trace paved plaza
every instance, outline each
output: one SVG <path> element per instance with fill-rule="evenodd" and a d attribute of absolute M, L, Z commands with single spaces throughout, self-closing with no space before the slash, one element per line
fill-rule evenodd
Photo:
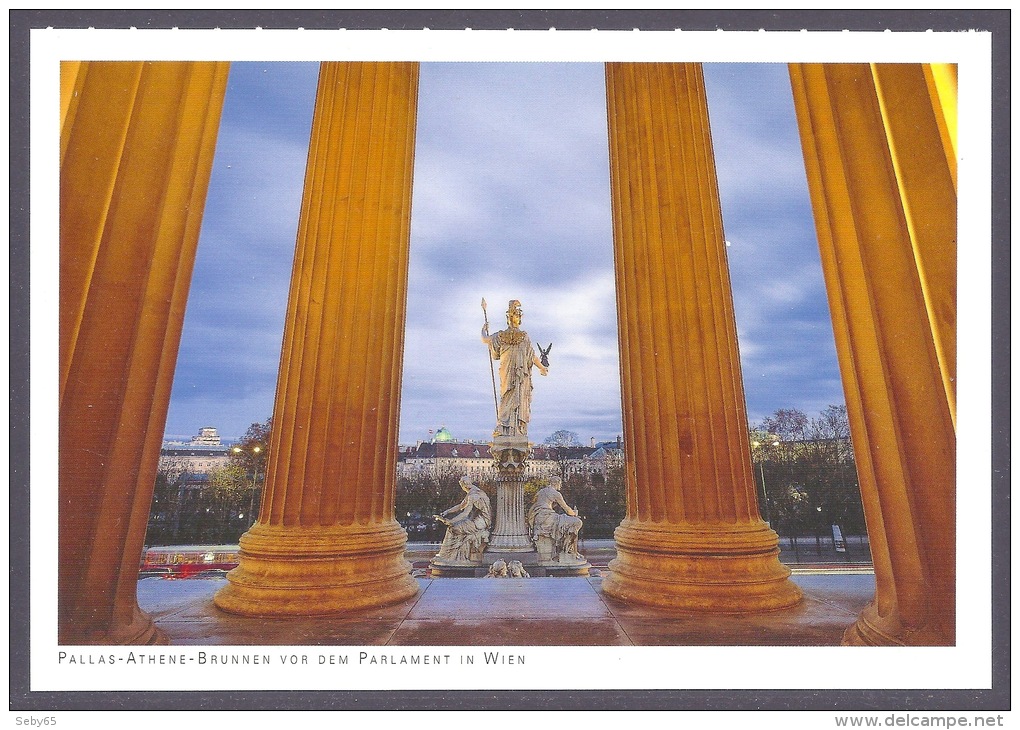
<path fill-rule="evenodd" d="M 223 576 L 177 580 L 144 577 L 138 584 L 139 605 L 169 637 L 172 645 L 240 645 L 491 646 L 626 646 L 742 645 L 811 646 L 839 645 L 843 632 L 875 594 L 874 575 L 860 568 L 805 568 L 795 568 L 793 579 L 804 592 L 804 600 L 792 609 L 747 615 L 676 613 L 619 602 L 601 592 L 602 576 L 563 578 L 499 579 L 419 578 L 420 593 L 397 605 L 338 616 L 268 619 L 237 616 L 222 612 L 213 603 L 213 595 L 227 583 Z"/>

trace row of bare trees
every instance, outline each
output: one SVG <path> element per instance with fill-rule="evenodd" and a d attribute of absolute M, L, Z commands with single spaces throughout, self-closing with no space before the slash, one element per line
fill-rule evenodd
<path fill-rule="evenodd" d="M 813 419 L 797 409 L 780 409 L 751 429 L 751 447 L 762 514 L 781 535 L 792 537 L 831 535 L 832 525 L 839 525 L 843 534 L 864 535 L 866 530 L 846 407 L 831 405 Z"/>
<path fill-rule="evenodd" d="M 835 523 L 845 534 L 862 535 L 866 532 L 845 406 L 829 406 L 813 419 L 797 409 L 780 409 L 750 429 L 751 453 L 762 514 L 783 537 L 827 536 Z M 256 518 L 267 465 L 271 420 L 252 424 L 241 441 L 230 452 L 229 464 L 201 478 L 189 473 L 183 459 L 163 457 L 157 476 L 146 544 L 233 544 Z M 561 453 L 564 498 L 577 508 L 584 522 L 584 536 L 592 538 L 609 538 L 626 513 L 623 463 L 612 463 L 592 473 L 565 468 L 576 456 L 579 440 L 574 432 L 562 431 L 552 435 L 546 444 Z M 396 482 L 396 516 L 412 541 L 439 541 L 445 528 L 431 517 L 458 503 L 463 497 L 458 482 L 463 473 L 451 467 L 401 475 Z M 537 477 L 526 486 L 526 500 L 547 482 Z M 494 497 L 495 485 L 482 479 L 479 485 Z"/>

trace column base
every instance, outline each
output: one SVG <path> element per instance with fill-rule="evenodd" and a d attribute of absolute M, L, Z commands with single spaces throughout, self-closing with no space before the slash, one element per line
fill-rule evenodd
<path fill-rule="evenodd" d="M 609 574 L 603 582 L 602 589 L 607 595 L 620 600 L 676 610 L 727 613 L 759 612 L 784 609 L 797 604 L 802 598 L 802 592 L 789 578 L 791 571 L 779 562 L 778 536 L 763 523 L 703 525 L 695 527 L 625 521 L 614 531 L 618 557 L 609 563 Z"/>
<path fill-rule="evenodd" d="M 214 601 L 219 608 L 230 613 L 253 616 L 311 616 L 343 613 L 398 603 L 415 595 L 419 589 L 417 581 L 411 576 L 411 565 L 404 558 L 406 534 L 394 520 L 384 524 L 322 527 L 296 527 L 256 524 L 240 539 L 239 566 L 227 574 L 228 585 L 215 595 Z"/>
<path fill-rule="evenodd" d="M 72 626 L 61 626 L 59 641 L 60 645 L 101 645 L 122 646 L 169 645 L 169 639 L 163 631 L 156 627 L 151 617 L 136 606 L 133 611 L 130 623 L 117 625 L 106 630 L 88 630 L 80 632 L 74 630 L 74 625 L 82 625 L 86 622 L 69 621 Z"/>
<path fill-rule="evenodd" d="M 861 613 L 855 623 L 846 629 L 841 644 L 848 646 L 951 646 L 955 645 L 954 639 L 931 627 L 912 629 L 904 626 L 898 614 L 894 611 L 884 617 L 879 614 L 876 603 L 871 602 Z"/>

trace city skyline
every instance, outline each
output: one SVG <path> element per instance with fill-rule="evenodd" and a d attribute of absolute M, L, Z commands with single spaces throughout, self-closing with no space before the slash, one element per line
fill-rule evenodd
<path fill-rule="evenodd" d="M 525 328 L 536 342 L 553 343 L 549 378 L 535 377 L 534 411 L 529 436 L 538 443 L 560 428 L 576 432 L 584 443 L 622 435 L 604 80 L 601 63 L 425 63 L 421 67 L 399 443 L 415 443 L 444 425 L 459 439 L 485 440 L 493 427 L 493 395 L 485 348 L 479 340 L 484 296 L 492 331 L 502 328 L 508 300 L 522 300 Z M 185 438 L 212 424 L 227 439 L 240 437 L 249 424 L 271 416 L 318 64 L 284 63 L 233 63 L 166 429 L 166 438 Z M 813 416 L 842 396 L 786 69 L 783 64 L 704 64 L 749 416 L 751 424 L 781 408 L 799 408 Z"/>

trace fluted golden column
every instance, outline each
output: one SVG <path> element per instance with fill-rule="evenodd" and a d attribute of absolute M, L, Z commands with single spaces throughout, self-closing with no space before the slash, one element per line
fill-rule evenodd
<path fill-rule="evenodd" d="M 956 289 L 955 76 L 951 68 L 915 65 L 790 65 L 794 95 L 876 575 L 876 598 L 843 637 L 848 644 L 952 645 L 955 641 L 955 409 Z"/>
<path fill-rule="evenodd" d="M 240 564 L 214 602 L 226 611 L 254 615 L 309 615 L 334 613 L 397 602 L 416 594 L 418 587 L 403 556 L 407 536 L 394 518 L 395 470 L 405 312 L 418 69 L 415 63 L 323 63 L 320 72 L 284 338 L 265 490 L 257 523 L 240 539 Z"/>
<path fill-rule="evenodd" d="M 165 640 L 137 605 L 136 585 L 182 325 L 228 71 L 225 63 L 81 63 L 63 63 L 61 74 L 60 266 L 59 560 L 58 570 L 59 638 L 62 643 L 152 643 Z"/>
<path fill-rule="evenodd" d="M 607 594 L 621 599 L 677 609 L 734 612 L 779 609 L 799 602 L 801 594 L 778 559 L 778 537 L 759 516 L 753 479 L 735 325 L 702 71 L 700 64 L 621 64 L 607 64 L 608 113 L 626 462 L 627 516 L 615 533 L 618 554 L 603 585 Z"/>

